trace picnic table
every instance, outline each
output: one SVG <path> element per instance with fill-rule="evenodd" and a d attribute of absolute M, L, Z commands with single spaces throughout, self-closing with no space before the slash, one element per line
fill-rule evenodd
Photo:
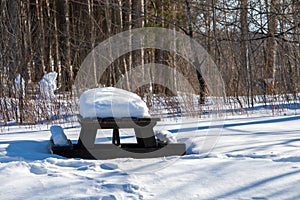
<path fill-rule="evenodd" d="M 68 139 L 68 145 L 62 146 L 55 145 L 51 139 L 50 142 L 50 151 L 54 154 L 60 155 L 69 158 L 98 159 L 130 158 L 149 158 L 170 156 L 181 155 L 185 155 L 186 147 L 185 143 L 167 143 L 159 141 L 155 137 L 153 129 L 154 127 L 160 119 L 158 118 L 84 118 L 78 114 L 78 120 L 81 126 L 78 142 L 74 144 Z M 121 143 L 120 136 L 119 130 L 124 128 L 133 128 L 135 133 L 137 143 Z M 98 129 L 112 129 L 112 143 L 95 143 Z"/>
<path fill-rule="evenodd" d="M 135 158 L 146 158 L 170 156 L 177 155 L 185 155 L 186 147 L 184 143 L 169 143 L 165 141 L 159 141 L 156 137 L 153 128 L 161 118 L 150 117 L 146 103 L 136 94 L 118 88 L 110 87 L 98 88 L 90 89 L 81 94 L 80 99 L 80 111 L 77 117 L 81 127 L 78 142 L 73 142 L 67 138 L 63 132 L 63 129 L 59 129 L 62 137 L 53 137 L 50 141 L 50 148 L 51 152 L 65 157 L 76 158 L 101 159 L 122 158 L 128 157 Z M 136 141 L 135 143 L 122 143 L 120 135 L 120 129 L 125 129 L 129 128 L 134 130 Z M 103 129 L 112 129 L 111 143 L 96 143 L 97 131 Z M 56 140 L 62 138 L 66 140 L 62 144 L 55 144 Z"/>
<path fill-rule="evenodd" d="M 95 148 L 95 141 L 98 129 L 112 129 L 112 144 L 122 147 L 120 139 L 120 129 L 126 128 L 130 128 L 134 129 L 135 134 L 137 143 L 137 147 L 141 148 L 156 147 L 158 145 L 155 137 L 153 129 L 154 127 L 161 118 L 131 118 L 127 117 L 123 118 L 84 118 L 80 115 L 78 115 L 78 120 L 82 127 L 80 133 L 78 144 L 80 146 L 90 148 Z"/>

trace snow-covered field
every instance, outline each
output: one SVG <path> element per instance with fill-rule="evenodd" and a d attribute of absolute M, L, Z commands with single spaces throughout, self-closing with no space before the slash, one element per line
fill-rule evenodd
<path fill-rule="evenodd" d="M 172 157 L 149 159 L 134 159 L 94 160 L 68 159 L 50 154 L 48 148 L 50 133 L 50 126 L 44 125 L 37 125 L 33 127 L 12 125 L 2 128 L 0 135 L 0 199 L 150 199 L 300 199 L 300 110 L 295 109 L 284 111 L 275 116 L 259 110 L 255 112 L 242 115 L 229 116 L 225 119 L 222 133 L 212 151 L 205 155 L 201 154 L 203 150 L 203 141 L 209 141 L 208 129 L 211 123 L 210 119 L 190 119 L 186 118 L 177 120 L 167 119 L 160 122 L 155 128 L 169 130 L 176 136 L 178 141 L 187 142 L 189 154 L 181 157 Z M 75 142 L 78 138 L 80 128 L 78 124 L 66 124 L 61 124 L 68 138 Z"/>

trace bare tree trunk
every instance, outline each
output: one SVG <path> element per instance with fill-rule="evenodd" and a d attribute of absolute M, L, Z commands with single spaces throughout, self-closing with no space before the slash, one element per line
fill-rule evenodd
<path fill-rule="evenodd" d="M 294 31 L 294 36 L 296 41 L 298 41 L 298 43 L 295 48 L 294 46 L 293 52 L 294 51 L 295 58 L 299 58 L 300 56 L 300 15 L 299 17 L 300 9 L 300 4 L 299 0 L 293 0 L 292 2 L 293 6 L 293 10 L 294 26 L 298 28 L 295 28 Z M 297 59 L 296 63 L 295 64 L 295 77 L 297 77 L 295 81 L 295 88 L 298 88 L 298 91 L 295 92 L 299 92 L 300 90 L 300 59 Z"/>
<path fill-rule="evenodd" d="M 132 28 L 132 10 L 131 5 L 132 1 L 130 0 L 122 0 L 122 11 L 123 9 L 122 16 L 122 22 L 123 30 L 126 31 L 130 31 Z M 124 69 L 125 73 L 131 70 L 132 64 L 132 53 L 131 51 L 126 55 L 124 57 Z M 127 86 L 127 90 L 131 90 L 130 79 L 131 81 L 133 77 L 129 77 L 129 76 L 130 75 L 126 74 Z M 131 37 L 128 42 L 129 44 L 130 47 L 131 45 Z"/>
<path fill-rule="evenodd" d="M 172 91 L 178 91 L 177 80 L 177 70 L 178 70 L 177 68 L 176 55 L 177 57 L 176 53 L 173 53 L 172 60 L 172 64 L 174 68 L 173 73 L 173 86 Z M 176 14 L 177 8 L 176 3 L 173 3 L 172 5 L 173 21 L 177 20 L 176 19 Z M 176 27 L 174 26 L 172 27 L 173 31 L 173 35 L 174 33 L 173 37 L 175 38 L 176 32 Z M 174 51 L 176 48 L 176 41 L 175 40 L 173 41 Z"/>
<path fill-rule="evenodd" d="M 116 5 L 118 5 L 116 9 L 114 9 L 114 13 L 115 19 L 114 18 L 115 28 L 115 33 L 121 33 L 123 30 L 123 20 L 122 5 L 122 1 L 120 0 L 114 0 Z M 116 53 L 117 53 L 119 60 L 118 58 L 115 62 L 116 64 L 114 68 L 115 78 L 116 76 L 116 82 L 120 81 L 119 80 L 123 75 L 126 63 L 125 58 L 125 56 L 120 54 L 121 53 L 118 48 L 117 50 L 116 48 Z M 125 81 L 128 81 L 128 77 L 126 74 L 125 79 Z M 129 88 L 125 85 L 127 84 L 123 84 L 123 87 L 126 87 L 126 89 Z"/>
<path fill-rule="evenodd" d="M 93 0 L 88 0 L 88 8 L 90 27 L 89 27 L 91 31 L 90 32 L 91 34 L 90 39 L 91 43 L 91 47 L 92 49 L 95 48 L 95 35 L 94 14 L 94 8 Z M 94 51 L 92 51 L 93 63 L 94 82 L 97 83 L 98 83 L 97 76 L 97 68 L 95 60 L 96 59 L 95 56 Z"/>
<path fill-rule="evenodd" d="M 56 1 L 53 1 L 54 7 L 54 9 L 56 12 L 54 12 L 54 27 L 55 47 L 55 55 L 54 68 L 58 74 L 57 80 L 58 87 L 62 86 L 63 85 L 62 80 L 62 65 L 60 52 L 59 47 L 60 49 L 60 43 L 59 18 L 60 13 L 57 14 L 57 9 L 58 11 L 57 7 L 61 6 L 61 4 L 57 4 L 58 0 L 54 0 Z"/>
<path fill-rule="evenodd" d="M 206 26 L 205 28 L 206 32 L 206 40 L 207 52 L 210 54 L 208 55 L 212 55 L 211 46 L 211 31 L 212 33 L 211 26 L 212 21 L 211 18 L 211 14 L 210 3 L 208 0 L 205 4 L 206 8 L 206 13 L 204 13 L 204 17 L 206 24 L 205 22 Z"/>
<path fill-rule="evenodd" d="M 185 0 L 186 6 L 186 12 L 187 14 L 189 31 L 189 35 L 191 42 L 192 53 L 194 53 L 194 55 L 193 57 L 195 58 L 194 65 L 196 67 L 196 71 L 199 84 L 200 92 L 199 98 L 199 102 L 200 104 L 204 104 L 205 102 L 205 91 L 206 89 L 205 82 L 202 76 L 200 69 L 200 63 L 198 59 L 198 57 L 194 49 L 195 49 L 194 44 L 192 40 L 193 40 L 193 30 L 191 18 L 190 4 L 189 0 Z"/>
<path fill-rule="evenodd" d="M 10 59 L 8 70 L 8 77 L 10 84 L 8 85 L 10 94 L 13 94 L 15 101 L 11 98 L 11 104 L 14 110 L 15 119 L 18 123 L 19 119 L 19 115 L 18 110 L 19 108 L 17 104 L 17 99 L 16 88 L 14 83 L 14 79 L 16 76 L 18 72 L 18 62 L 17 64 L 18 56 L 17 52 L 14 51 L 19 48 L 18 47 L 18 30 L 19 20 L 18 16 L 19 10 L 19 2 L 15 1 L 11 1 L 9 2 L 8 3 L 8 13 L 9 21 L 11 25 L 8 27 L 8 31 L 11 33 L 9 37 L 8 46 L 8 51 Z"/>
<path fill-rule="evenodd" d="M 28 78 L 27 76 L 28 83 L 31 83 L 32 79 L 33 69 L 34 71 L 33 66 L 32 60 L 34 56 L 34 54 L 32 44 L 32 36 L 31 32 L 32 26 L 31 17 L 30 4 L 30 0 L 27 0 L 26 5 L 26 22 L 25 33 L 24 40 L 26 55 L 25 59 L 26 59 L 27 70 Z"/>
<path fill-rule="evenodd" d="M 239 71 L 240 71 L 241 81 L 242 88 L 244 88 L 244 92 L 246 93 L 248 101 L 248 106 L 250 106 L 250 97 L 251 81 L 249 75 L 250 73 L 251 75 L 251 70 L 249 64 L 249 54 L 248 45 L 249 47 L 248 40 L 248 34 L 249 30 L 248 23 L 248 0 L 242 0 L 241 3 L 240 24 L 241 22 L 241 47 L 240 45 L 241 53 L 241 63 Z M 251 102 L 253 108 L 254 105 L 253 98 Z"/>
<path fill-rule="evenodd" d="M 132 0 L 132 5 L 131 3 L 132 9 L 131 7 L 132 11 L 132 29 L 139 28 L 141 28 L 143 25 L 143 18 L 141 15 L 143 5 L 142 1 L 144 0 Z M 144 61 L 143 56 L 143 50 L 141 49 L 139 49 L 132 52 L 132 67 L 137 67 L 141 65 L 143 65 Z M 136 89 L 137 93 L 141 96 L 142 92 L 140 88 L 136 88 L 136 87 L 138 83 L 133 83 L 136 85 L 131 86 L 131 90 Z M 133 43 L 136 42 L 138 41 L 133 41 Z M 136 78 L 132 79 L 135 80 L 135 79 Z"/>
<path fill-rule="evenodd" d="M 40 49 L 40 54 L 41 66 L 36 66 L 36 70 L 40 72 L 41 73 L 38 73 L 36 78 L 39 79 L 40 79 L 42 75 L 46 72 L 45 67 L 46 69 L 45 58 L 45 34 L 44 19 L 42 3 L 42 0 L 40 3 L 39 0 L 36 0 L 36 5 L 37 15 L 40 26 L 40 34 L 41 32 L 40 39 L 40 43 L 39 47 Z"/>
<path fill-rule="evenodd" d="M 129 0 L 125 2 L 128 2 L 128 29 L 131 33 L 131 29 L 133 28 L 133 24 L 132 19 L 133 21 L 132 6 L 132 1 L 134 0 Z M 128 71 L 131 71 L 133 67 L 133 55 L 132 48 L 128 55 Z M 130 82 L 129 87 L 130 91 L 134 90 L 133 89 L 132 82 L 131 80 L 131 84 Z M 131 37 L 130 35 L 129 42 L 129 46 L 132 47 L 132 42 Z M 134 77 L 128 77 L 132 80 L 133 80 Z"/>
<path fill-rule="evenodd" d="M 118 10 L 119 14 L 119 28 L 120 26 L 119 32 L 125 31 L 129 29 L 126 27 L 124 22 L 129 14 L 125 10 L 129 8 L 126 8 L 125 6 L 125 2 L 122 1 L 124 0 L 118 0 L 118 4 L 119 8 Z M 128 64 L 127 59 L 128 61 L 128 55 L 122 55 L 122 60 L 120 61 L 122 65 L 124 68 L 125 78 L 125 82 L 124 89 L 129 90 L 130 86 L 129 85 L 129 77 L 127 72 L 128 70 Z M 123 11 L 124 10 L 124 13 Z"/>
<path fill-rule="evenodd" d="M 5 123 L 11 120 L 10 114 L 6 97 L 8 94 L 8 88 L 10 88 L 7 78 L 8 72 L 8 66 L 6 65 L 8 56 L 7 53 L 5 55 L 4 52 L 10 51 L 9 50 L 9 46 L 10 42 L 8 39 L 7 33 L 8 33 L 7 29 L 8 29 L 4 22 L 8 20 L 7 6 L 7 2 L 1 1 L 0 2 L 1 7 L 1 11 L 0 15 L 2 20 L 0 23 L 0 30 L 1 36 L 0 49 L 1 47 L 0 56 L 0 86 L 1 94 L 0 92 L 1 98 L 1 110 L 2 116 L 4 123 Z"/>
<path fill-rule="evenodd" d="M 275 39 L 275 35 L 277 32 L 278 22 L 277 15 L 277 11 L 276 11 L 278 4 L 279 6 L 278 0 L 271 0 L 271 5 L 270 10 L 272 14 L 270 25 L 269 29 L 271 37 L 270 40 L 270 51 L 271 49 L 270 56 L 270 63 L 272 63 L 272 72 L 273 86 L 272 84 L 273 89 L 273 93 L 274 95 L 277 80 L 276 79 L 277 66 L 276 62 L 277 44 L 276 40 Z"/>
<path fill-rule="evenodd" d="M 48 35 L 49 40 L 48 38 L 49 52 L 49 66 L 47 66 L 49 70 L 49 71 L 53 71 L 55 70 L 54 67 L 54 60 L 53 56 L 54 54 L 53 50 L 52 37 L 52 32 L 51 33 L 49 30 Z M 48 19 L 49 23 L 50 21 L 50 25 L 48 22 L 49 26 L 49 29 L 52 30 L 53 28 L 52 22 L 53 24 L 52 19 L 53 19 L 51 13 L 52 8 L 50 6 L 50 0 L 46 0 L 47 11 Z"/>
<path fill-rule="evenodd" d="M 109 0 L 106 0 L 105 5 L 105 18 L 107 30 L 107 33 L 108 37 L 111 37 L 112 33 L 112 17 L 110 8 L 110 4 Z M 112 63 L 109 67 L 108 74 L 107 86 L 113 86 L 114 84 L 114 77 L 113 70 L 114 72 L 113 67 L 113 66 Z M 112 52 L 111 53 L 111 48 L 110 51 L 110 56 Z M 109 59 L 111 59 L 110 57 Z"/>
<path fill-rule="evenodd" d="M 58 39 L 58 43 L 59 59 L 61 66 L 61 87 L 62 91 L 66 91 L 70 90 L 72 74 L 71 58 L 70 51 L 70 16 L 69 0 L 56 0 L 57 17 Z"/>
<path fill-rule="evenodd" d="M 66 82 L 68 90 L 73 91 L 69 89 L 71 89 L 71 86 L 73 82 L 73 70 L 71 54 L 71 47 L 70 24 L 70 4 L 69 0 L 65 0 L 65 8 L 66 32 L 66 50 L 67 48 L 66 62 L 67 66 L 65 66 L 66 74 L 66 78 L 67 78 Z"/>
<path fill-rule="evenodd" d="M 274 93 L 275 86 L 276 82 L 275 78 L 276 72 L 276 54 L 277 44 L 275 39 L 275 35 L 277 31 L 278 23 L 277 17 L 276 6 L 278 6 L 278 0 L 271 0 L 270 5 L 268 1 L 269 0 L 266 0 L 266 4 L 269 8 L 268 15 L 268 31 L 267 50 L 267 61 L 265 71 L 265 77 L 268 79 L 272 79 L 272 93 Z"/>
<path fill-rule="evenodd" d="M 217 22 L 216 5 L 216 1 L 218 0 L 211 0 L 212 19 L 212 25 L 213 33 L 212 35 L 214 39 L 214 48 L 213 52 L 214 58 L 214 63 L 215 61 L 218 66 L 219 62 L 218 61 L 220 60 L 219 53 L 219 49 L 218 51 L 219 46 L 217 38 Z"/>

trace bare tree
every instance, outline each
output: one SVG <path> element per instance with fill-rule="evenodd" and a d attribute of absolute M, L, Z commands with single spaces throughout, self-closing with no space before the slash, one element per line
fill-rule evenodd
<path fill-rule="evenodd" d="M 265 72 L 265 77 L 268 79 L 272 79 L 273 85 L 273 91 L 275 86 L 276 80 L 275 81 L 276 68 L 276 49 L 277 47 L 275 34 L 277 33 L 278 22 L 276 13 L 277 14 L 276 10 L 278 5 L 278 0 L 270 0 L 272 1 L 265 0 L 266 7 L 268 8 L 267 14 L 268 16 L 268 36 L 266 49 L 267 51 L 266 61 Z"/>
<path fill-rule="evenodd" d="M 185 1 L 186 5 L 186 11 L 188 20 L 188 24 L 189 30 L 188 34 L 191 40 L 192 53 L 193 53 L 196 55 L 192 56 L 195 58 L 194 63 L 195 68 L 196 66 L 196 71 L 199 83 L 200 91 L 199 102 L 200 104 L 204 104 L 205 102 L 205 91 L 206 89 L 205 82 L 202 76 L 200 69 L 200 63 L 198 59 L 198 57 L 195 53 L 196 53 L 195 51 L 194 42 L 192 41 L 193 37 L 193 30 L 191 18 L 191 13 L 190 9 L 191 9 L 189 0 L 187 0 Z"/>

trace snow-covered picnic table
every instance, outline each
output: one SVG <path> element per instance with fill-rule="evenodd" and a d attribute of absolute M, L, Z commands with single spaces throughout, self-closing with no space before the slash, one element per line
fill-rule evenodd
<path fill-rule="evenodd" d="M 65 146 L 56 145 L 54 144 L 52 148 L 53 153 L 67 157 L 93 158 L 100 159 L 105 159 L 125 157 L 144 158 L 162 157 L 165 156 L 181 155 L 185 154 L 186 148 L 185 143 L 170 143 L 162 141 L 156 138 L 153 128 L 161 118 L 151 118 L 145 102 L 136 94 L 120 89 L 112 87 L 105 88 L 96 88 L 85 91 L 80 97 L 80 112 L 78 116 L 78 120 L 81 126 L 80 136 L 77 144 L 72 144 Z M 120 138 L 119 129 L 130 128 L 134 130 L 137 143 L 121 143 Z M 99 129 L 112 129 L 112 144 L 102 143 L 95 143 L 97 133 Z"/>
<path fill-rule="evenodd" d="M 138 146 L 143 147 L 154 147 L 157 145 L 153 130 L 153 128 L 160 119 L 158 118 L 150 118 L 149 110 L 146 104 L 137 94 L 129 92 L 128 91 L 113 87 L 106 87 L 104 88 L 96 88 L 85 91 L 80 97 L 80 114 L 78 117 L 80 123 L 82 127 L 80 137 L 79 144 L 84 146 L 93 147 L 98 128 L 99 129 L 113 129 L 112 143 L 116 145 L 120 145 L 119 128 L 133 128 L 136 135 Z"/>

